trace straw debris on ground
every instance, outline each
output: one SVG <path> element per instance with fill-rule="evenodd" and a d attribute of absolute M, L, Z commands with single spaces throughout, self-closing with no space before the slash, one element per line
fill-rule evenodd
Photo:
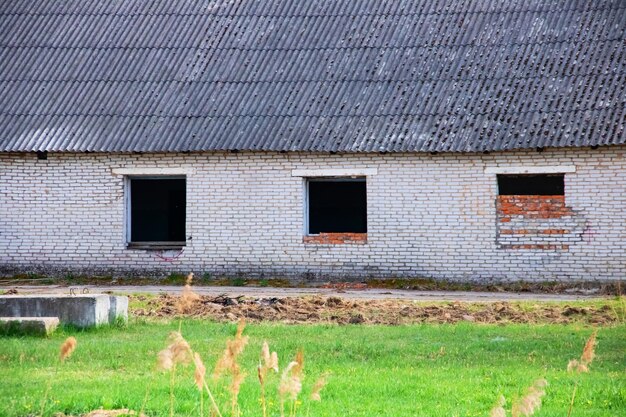
<path fill-rule="evenodd" d="M 199 296 L 190 307 L 183 312 L 177 307 L 179 297 L 175 295 L 163 294 L 157 296 L 139 295 L 133 296 L 131 302 L 131 314 L 140 317 L 187 317 L 208 318 L 219 321 L 233 321 L 244 318 L 249 322 L 269 321 L 287 323 L 387 324 L 393 325 L 417 323 L 455 323 L 463 321 L 482 323 L 554 323 L 558 324 L 581 323 L 596 325 L 604 325 L 616 323 L 619 319 L 611 305 L 602 304 L 579 306 L 561 303 L 521 303 L 501 302 L 479 303 L 454 302 L 438 303 L 424 303 L 401 300 L 350 300 L 337 297 L 298 297 L 272 298 L 213 296 Z"/>

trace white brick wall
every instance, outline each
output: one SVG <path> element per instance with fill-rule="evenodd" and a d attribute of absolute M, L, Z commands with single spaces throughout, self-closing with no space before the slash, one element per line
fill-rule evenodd
<path fill-rule="evenodd" d="M 286 276 L 313 279 L 360 277 L 427 277 L 456 280 L 613 280 L 626 278 L 626 146 L 595 149 L 529 151 L 483 154 L 352 154 L 348 155 L 255 153 L 153 154 L 49 154 L 48 160 L 38 160 L 34 154 L 0 154 L 0 270 L 4 275 L 30 271 L 54 273 L 71 269 L 74 273 L 125 274 L 166 273 L 172 271 L 233 275 L 244 272 L 267 277 Z M 576 166 L 576 172 L 566 174 L 566 204 L 584 216 L 585 227 L 581 240 L 571 243 L 568 251 L 524 250 L 502 250 L 496 245 L 496 174 L 485 173 L 485 166 Z M 113 174 L 116 168 L 187 168 L 187 234 L 191 239 L 182 253 L 165 253 L 125 248 L 124 176 Z M 292 169 L 345 169 L 377 169 L 377 173 L 367 178 L 368 210 L 368 244 L 327 245 L 302 244 L 304 209 L 303 179 L 292 175 Z"/>

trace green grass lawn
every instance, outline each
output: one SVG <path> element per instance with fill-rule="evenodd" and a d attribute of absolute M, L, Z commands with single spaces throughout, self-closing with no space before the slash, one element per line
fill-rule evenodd
<path fill-rule="evenodd" d="M 245 329 L 251 340 L 242 358 L 242 365 L 249 373 L 240 394 L 241 416 L 261 416 L 256 368 L 262 341 L 267 340 L 284 366 L 300 347 L 305 351 L 305 384 L 302 397 L 306 397 L 315 379 L 326 369 L 332 373 L 320 404 L 303 401 L 298 414 L 304 416 L 486 416 L 500 393 L 510 402 L 537 378 L 545 377 L 549 383 L 540 416 L 565 416 L 576 376 L 566 373 L 567 360 L 581 356 L 582 347 L 593 329 L 577 325 L 482 325 L 463 323 L 454 325 L 367 326 L 252 324 Z M 150 395 L 144 410 L 148 416 L 169 416 L 169 376 L 155 371 L 156 353 L 165 347 L 166 336 L 181 325 L 183 334 L 195 350 L 201 353 L 210 373 L 227 339 L 234 334 L 235 325 L 193 320 L 162 322 L 140 322 L 132 320 L 127 328 L 105 328 L 88 331 L 62 330 L 49 339 L 25 337 L 0 337 L 0 416 L 38 415 L 49 380 L 51 385 L 45 414 L 63 413 L 77 415 L 100 407 L 140 409 L 148 386 Z M 573 416 L 626 416 L 626 325 L 599 329 L 597 355 L 589 374 L 582 375 Z M 198 393 L 193 383 L 191 366 L 177 374 L 176 395 L 176 416 L 198 416 Z M 68 334 L 77 337 L 78 346 L 72 357 L 62 365 L 58 365 L 58 348 Z M 275 392 L 278 376 L 272 379 L 270 416 L 279 415 Z M 209 379 L 227 416 L 227 393 Z"/>

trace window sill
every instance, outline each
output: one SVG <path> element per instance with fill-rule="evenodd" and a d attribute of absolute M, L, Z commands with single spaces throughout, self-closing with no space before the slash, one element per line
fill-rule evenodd
<path fill-rule="evenodd" d="M 186 242 L 127 242 L 127 249 L 152 250 L 181 250 L 186 246 Z"/>
<path fill-rule="evenodd" d="M 321 233 L 317 235 L 309 235 L 303 237 L 303 243 L 308 244 L 323 244 L 327 245 L 344 244 L 360 244 L 362 245 L 367 244 L 367 233 Z"/>

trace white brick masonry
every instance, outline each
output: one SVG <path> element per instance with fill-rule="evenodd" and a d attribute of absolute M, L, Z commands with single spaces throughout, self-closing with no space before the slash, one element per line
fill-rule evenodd
<path fill-rule="evenodd" d="M 484 154 L 354 154 L 342 155 L 287 153 L 112 154 L 49 154 L 48 160 L 38 160 L 35 154 L 0 154 L 0 273 L 7 275 L 28 272 L 123 275 L 128 274 L 165 274 L 171 271 L 221 275 L 253 274 L 257 276 L 315 279 L 378 277 L 428 277 L 453 280 L 614 280 L 626 278 L 626 146 L 593 149 L 524 151 Z M 496 237 L 496 174 L 486 167 L 512 167 L 557 166 L 576 167 L 565 176 L 566 204 L 583 218 L 582 238 L 570 239 L 568 250 L 515 250 L 498 248 Z M 139 169 L 155 170 L 181 170 L 187 174 L 187 245 L 182 252 L 159 252 L 125 248 L 124 173 Z M 319 245 L 303 243 L 304 203 L 303 178 L 291 175 L 294 170 L 340 170 L 375 172 L 367 178 L 368 218 L 368 244 Z"/>

